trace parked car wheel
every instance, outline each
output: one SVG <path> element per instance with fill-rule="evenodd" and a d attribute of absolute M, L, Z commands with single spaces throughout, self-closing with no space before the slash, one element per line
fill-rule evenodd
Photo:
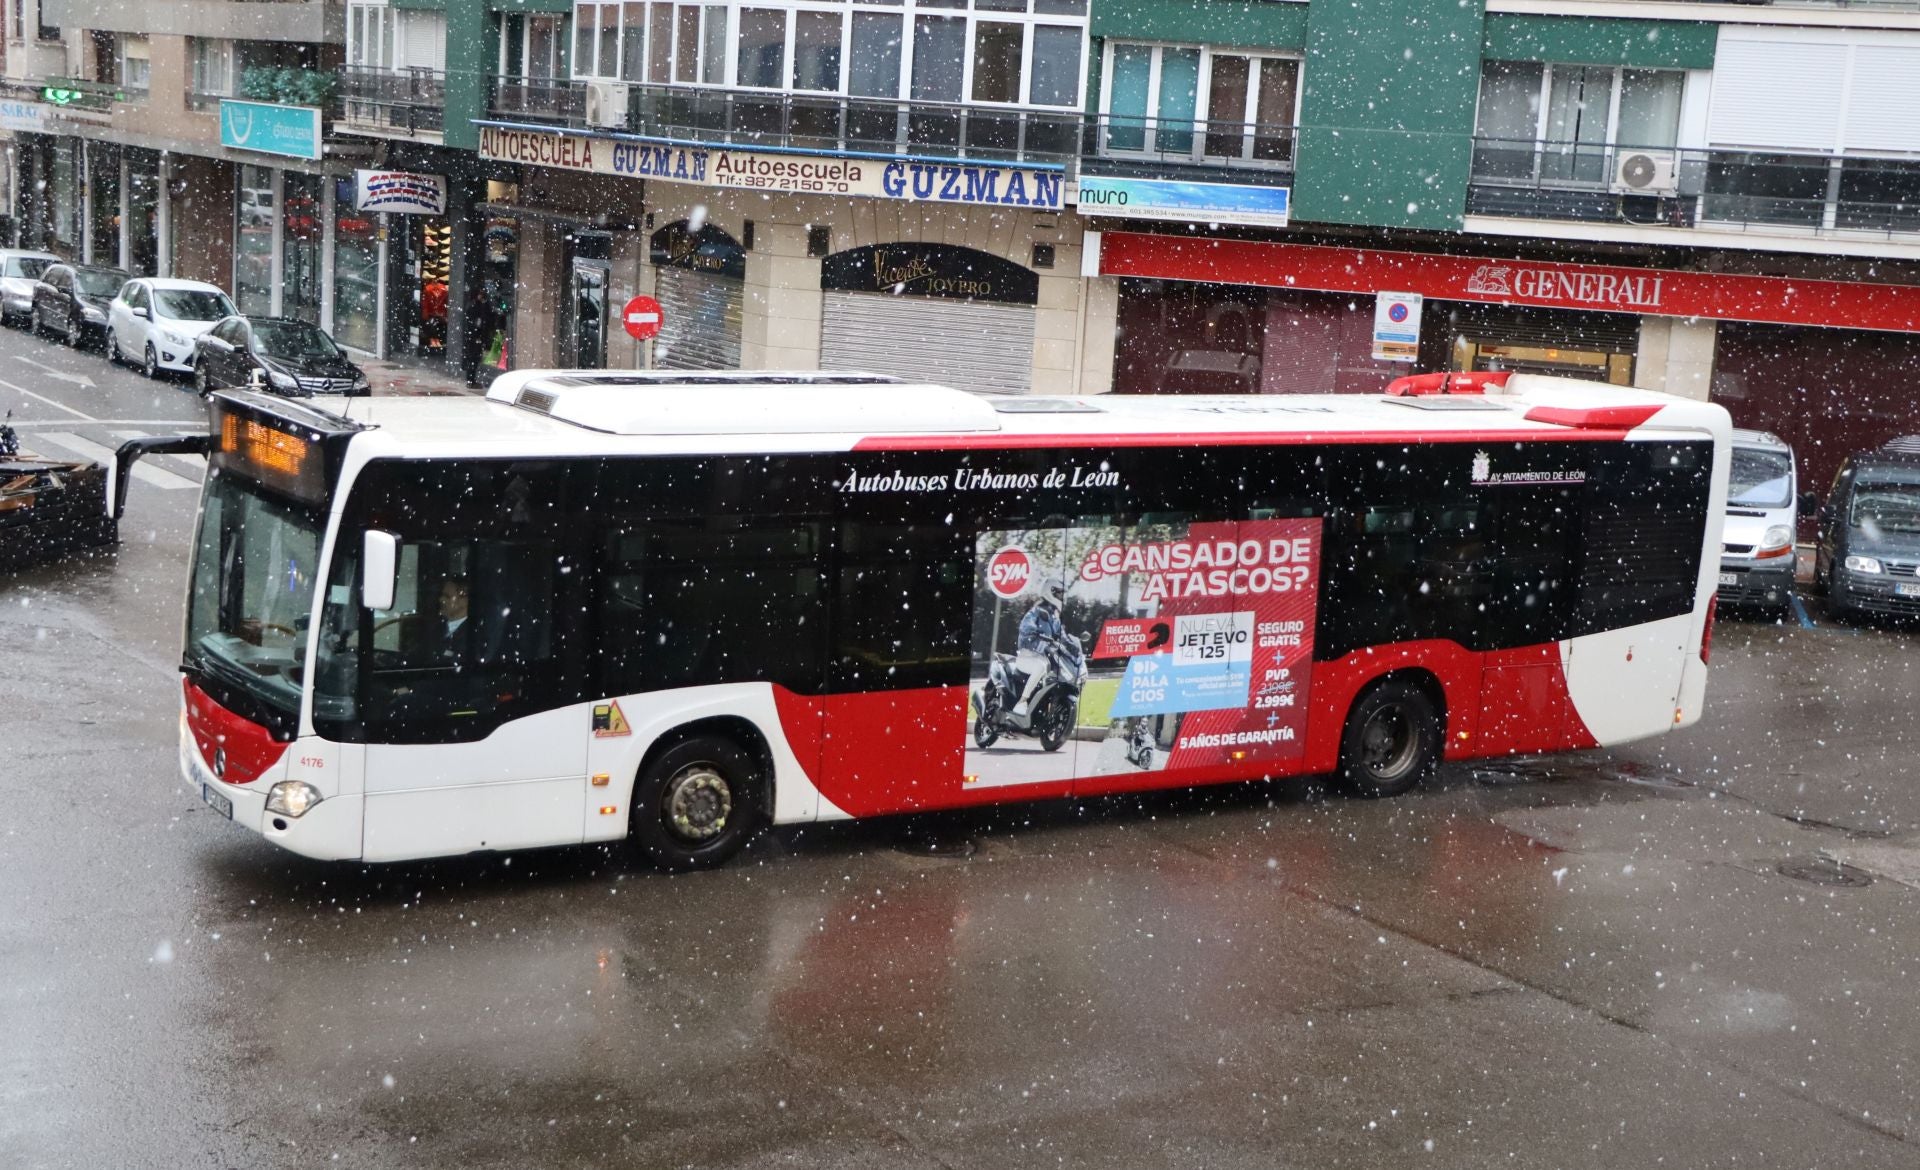
<path fill-rule="evenodd" d="M 150 341 L 145 347 L 142 368 L 143 375 L 149 379 L 157 379 L 160 375 L 160 369 L 155 348 Z"/>
<path fill-rule="evenodd" d="M 195 389 L 200 396 L 205 397 L 212 395 L 213 388 L 203 362 L 195 364 L 193 378 Z"/>
<path fill-rule="evenodd" d="M 124 363 L 124 358 L 119 348 L 117 333 L 109 327 L 104 342 L 105 357 L 111 364 L 118 365 Z"/>
<path fill-rule="evenodd" d="M 44 316 L 38 306 L 35 306 L 31 312 L 30 321 L 30 332 L 36 336 L 45 336 L 47 329 L 45 323 Z"/>
<path fill-rule="evenodd" d="M 70 315 L 64 340 L 68 347 L 77 350 L 83 347 L 84 341 L 84 326 L 80 321 L 73 319 Z"/>

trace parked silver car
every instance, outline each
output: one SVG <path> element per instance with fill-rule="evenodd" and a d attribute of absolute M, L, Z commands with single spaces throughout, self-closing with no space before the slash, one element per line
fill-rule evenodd
<path fill-rule="evenodd" d="M 40 277 L 47 267 L 60 262 L 58 257 L 50 253 L 26 250 L 0 249 L 0 324 L 17 324 L 25 322 L 31 314 L 34 292 Z"/>

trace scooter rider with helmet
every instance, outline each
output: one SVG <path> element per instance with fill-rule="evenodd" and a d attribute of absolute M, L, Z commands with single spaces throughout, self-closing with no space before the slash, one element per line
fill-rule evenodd
<path fill-rule="evenodd" d="M 1022 619 L 1019 626 L 1015 667 L 1027 677 L 1023 692 L 1012 713 L 1021 717 L 1027 716 L 1030 699 L 1039 688 L 1051 665 L 1046 652 L 1053 643 L 1064 638 L 1065 632 L 1061 614 L 1065 598 L 1065 587 L 1057 582 L 1048 582 L 1036 602 Z"/>

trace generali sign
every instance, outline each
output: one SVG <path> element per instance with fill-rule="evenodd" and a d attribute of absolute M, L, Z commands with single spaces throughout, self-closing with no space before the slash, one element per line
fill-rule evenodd
<path fill-rule="evenodd" d="M 1056 210 L 1062 207 L 1063 173 L 1036 168 L 962 162 L 946 163 L 748 151 L 679 144 L 643 142 L 510 128 L 482 126 L 479 154 L 487 159 L 597 174 L 738 189 Z"/>
<path fill-rule="evenodd" d="M 1371 295 L 1384 290 L 1418 293 L 1431 300 L 1519 304 L 1555 308 L 1920 333 L 1920 286 L 1506 260 L 1270 242 L 1109 232 L 1100 237 L 1099 274 Z"/>

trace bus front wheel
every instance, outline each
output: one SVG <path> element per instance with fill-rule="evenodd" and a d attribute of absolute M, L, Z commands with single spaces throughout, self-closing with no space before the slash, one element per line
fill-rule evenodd
<path fill-rule="evenodd" d="M 1352 706 L 1343 729 L 1337 777 L 1342 788 L 1365 797 L 1386 797 L 1404 794 L 1432 775 L 1438 766 L 1443 746 L 1442 720 L 1431 697 L 1423 688 L 1401 679 L 1388 678 L 1365 692 Z"/>
<path fill-rule="evenodd" d="M 713 736 L 699 736 L 671 745 L 648 765 L 637 782 L 632 805 L 631 834 L 655 863 L 667 870 L 686 870 L 717 866 L 736 854 L 758 828 L 762 819 L 761 776 L 751 756 L 730 740 Z"/>

